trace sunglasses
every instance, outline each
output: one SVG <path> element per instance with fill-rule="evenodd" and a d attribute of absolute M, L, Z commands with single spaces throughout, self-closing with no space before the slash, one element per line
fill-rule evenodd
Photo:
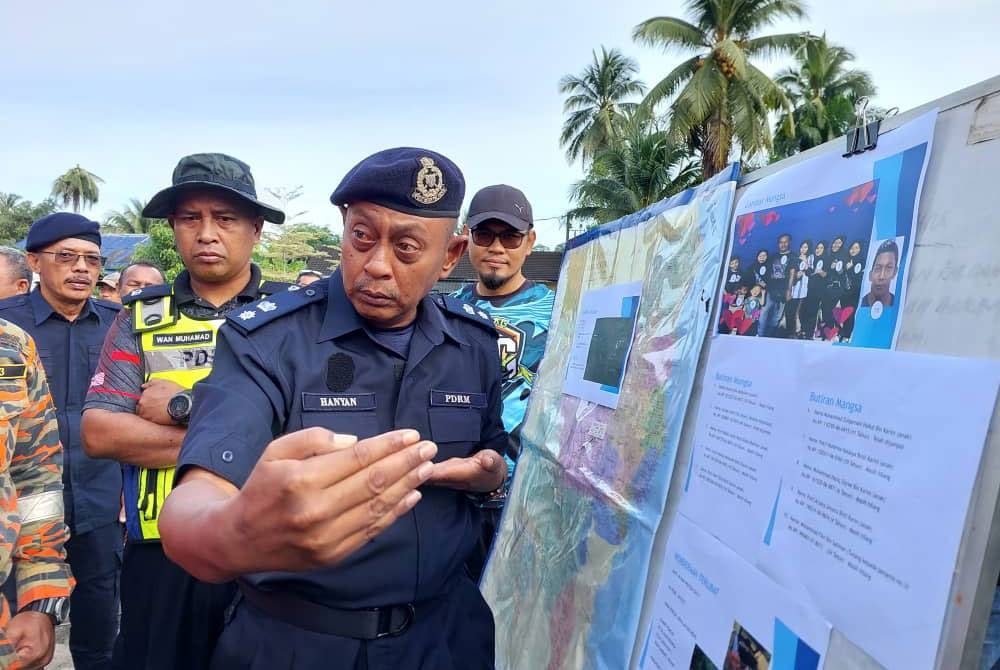
<path fill-rule="evenodd" d="M 88 266 L 93 268 L 97 268 L 102 266 L 105 260 L 103 256 L 92 254 L 79 254 L 67 251 L 52 252 L 50 251 L 40 251 L 40 253 L 52 255 L 57 263 L 63 265 L 75 265 L 81 257 Z"/>
<path fill-rule="evenodd" d="M 516 231 L 505 231 L 501 233 L 497 233 L 489 229 L 481 228 L 477 228 L 472 230 L 471 234 L 472 240 L 477 246 L 484 247 L 488 247 L 492 245 L 495 239 L 499 238 L 503 247 L 507 249 L 517 249 L 522 243 L 527 234 Z"/>

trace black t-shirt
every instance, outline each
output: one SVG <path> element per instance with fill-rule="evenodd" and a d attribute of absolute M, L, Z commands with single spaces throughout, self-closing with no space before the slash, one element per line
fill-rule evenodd
<path fill-rule="evenodd" d="M 839 252 L 830 257 L 829 262 L 827 280 L 828 289 L 832 291 L 839 291 L 846 290 L 845 278 L 846 264 L 846 254 Z"/>
<path fill-rule="evenodd" d="M 754 262 L 751 267 L 749 272 L 745 276 L 745 285 L 750 288 L 757 283 L 767 287 L 769 280 L 769 273 L 768 271 L 769 263 L 762 264 L 758 262 Z"/>
<path fill-rule="evenodd" d="M 768 261 L 769 269 L 768 277 L 769 281 L 780 282 L 788 279 L 790 270 L 796 260 L 790 250 L 770 257 Z"/>
<path fill-rule="evenodd" d="M 725 289 L 725 293 L 735 294 L 740 286 L 744 285 L 744 274 L 739 270 L 734 271 L 730 269 L 727 274 Z"/>

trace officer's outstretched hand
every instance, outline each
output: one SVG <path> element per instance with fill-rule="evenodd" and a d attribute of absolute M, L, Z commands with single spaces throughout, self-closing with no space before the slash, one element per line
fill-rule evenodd
<path fill-rule="evenodd" d="M 465 491 L 484 493 L 497 490 L 505 481 L 507 474 L 506 460 L 494 450 L 484 449 L 469 457 L 461 458 L 453 458 L 434 464 L 428 483 Z"/>
<path fill-rule="evenodd" d="M 398 430 L 363 440 L 318 428 L 309 428 L 279 437 L 267 446 L 241 490 L 236 490 L 229 482 L 206 470 L 194 469 L 186 473 L 165 504 L 159 523 L 163 542 L 168 555 L 195 576 L 206 581 L 224 581 L 243 574 L 264 571 L 301 571 L 334 565 L 380 533 L 419 502 L 421 495 L 416 489 L 430 477 L 434 466 L 429 462 L 437 452 L 436 444 L 421 439 L 415 430 Z"/>

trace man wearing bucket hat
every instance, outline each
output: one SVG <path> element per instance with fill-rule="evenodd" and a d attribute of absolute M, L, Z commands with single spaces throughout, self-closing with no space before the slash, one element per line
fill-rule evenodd
<path fill-rule="evenodd" d="M 27 262 L 40 279 L 39 287 L 29 293 L 0 301 L 0 316 L 27 331 L 33 338 L 48 379 L 63 448 L 63 493 L 65 520 L 71 535 L 65 546 L 67 558 L 77 582 L 70 600 L 72 623 L 69 644 L 75 667 L 82 670 L 104 670 L 109 667 L 117 624 L 117 581 L 121 558 L 121 532 L 118 518 L 121 481 L 120 468 L 113 462 L 88 457 L 81 447 L 80 430 L 81 410 L 104 338 L 119 311 L 120 305 L 91 297 L 102 266 L 100 225 L 79 214 L 62 212 L 43 217 L 31 225 L 26 240 Z"/>
<path fill-rule="evenodd" d="M 234 584 L 202 584 L 167 559 L 159 541 L 158 516 L 172 485 L 176 460 L 192 405 L 191 388 L 212 370 L 218 329 L 227 314 L 287 285 L 262 284 L 260 270 L 250 259 L 265 220 L 279 224 L 285 219 L 283 213 L 259 201 L 249 166 L 225 154 L 197 154 L 182 158 L 173 173 L 173 185 L 157 193 L 144 209 L 143 216 L 167 219 L 186 269 L 172 282 L 134 290 L 123 296 L 127 308 L 109 331 L 84 409 L 83 436 L 87 453 L 123 463 L 127 536 L 121 580 L 121 625 L 114 656 L 115 668 L 169 669 L 207 667 L 229 603 L 235 592 Z"/>
<path fill-rule="evenodd" d="M 221 332 L 214 374 L 197 387 L 194 411 L 178 465 L 178 483 L 160 519 L 167 554 L 194 573 L 212 581 L 238 578 L 241 594 L 216 650 L 213 669 L 256 667 L 366 669 L 492 669 L 494 636 L 492 613 L 463 567 L 478 539 L 481 515 L 473 500 L 502 486 L 506 473 L 496 332 L 487 313 L 431 290 L 437 281 L 448 276 L 464 252 L 465 239 L 455 234 L 465 183 L 457 166 L 440 154 L 423 149 L 399 148 L 375 153 L 350 170 L 330 198 L 344 216 L 341 266 L 328 278 L 230 313 Z"/>

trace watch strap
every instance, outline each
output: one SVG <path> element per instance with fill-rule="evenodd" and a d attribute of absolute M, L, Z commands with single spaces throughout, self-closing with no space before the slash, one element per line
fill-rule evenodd
<path fill-rule="evenodd" d="M 69 614 L 69 597 L 51 597 L 40 599 L 30 602 L 20 609 L 20 612 L 32 611 L 42 613 L 48 615 L 52 618 L 54 624 L 62 623 L 68 620 Z"/>

